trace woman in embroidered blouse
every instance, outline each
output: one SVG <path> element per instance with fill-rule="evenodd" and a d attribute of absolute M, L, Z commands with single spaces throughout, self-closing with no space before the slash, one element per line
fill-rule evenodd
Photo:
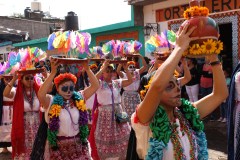
<path fill-rule="evenodd" d="M 190 102 L 183 99 L 181 99 L 181 94 L 179 85 L 173 75 L 174 71 L 180 60 L 184 51 L 185 51 L 192 40 L 198 39 L 198 37 L 190 38 L 189 36 L 196 27 L 191 28 L 187 31 L 189 24 L 178 30 L 175 48 L 166 61 L 158 69 L 149 84 L 151 84 L 145 97 L 138 107 L 132 118 L 132 126 L 136 134 L 137 142 L 137 152 L 140 159 L 160 159 L 208 159 L 207 146 L 204 133 L 203 132 L 203 124 L 200 119 L 205 117 L 213 111 L 227 98 L 228 94 L 227 88 L 222 69 L 216 54 L 207 57 L 212 64 L 212 68 L 214 81 L 214 88 L 211 94 L 191 104 Z"/>
<path fill-rule="evenodd" d="M 11 134 L 12 124 L 13 102 L 13 98 L 10 98 L 12 99 L 3 96 L 3 93 L 4 89 L 11 80 L 12 78 L 12 76 L 1 76 L 4 78 L 1 78 L 0 83 L 0 99 L 1 97 L 0 104 L 0 148 L 4 148 L 3 149 L 2 153 L 7 153 L 9 152 L 7 148 L 7 147 L 11 147 Z M 14 96 L 16 92 L 16 88 L 14 87 L 13 86 L 12 91 L 14 94 Z"/>
<path fill-rule="evenodd" d="M 46 110 L 45 115 L 46 122 L 48 123 L 48 134 L 47 143 L 44 155 L 45 159 L 57 160 L 68 159 L 78 160 L 85 159 L 91 159 L 90 150 L 87 139 L 88 133 L 88 114 L 86 108 L 85 101 L 94 94 L 99 87 L 99 82 L 90 69 L 88 65 L 88 61 L 82 62 L 81 64 L 85 70 L 88 75 L 91 85 L 87 88 L 78 92 L 74 91 L 75 85 L 77 80 L 76 76 L 70 73 L 64 73 L 59 75 L 55 77 L 59 63 L 57 59 L 51 58 L 51 73 L 45 81 L 39 90 L 39 99 L 45 110 Z M 48 90 L 51 86 L 53 79 L 58 93 L 54 96 L 47 94 Z"/>
<path fill-rule="evenodd" d="M 21 75 L 16 72 L 13 77 L 13 78 L 7 85 L 4 90 L 3 95 L 8 98 L 14 98 L 13 107 L 12 132 L 11 134 L 12 148 L 12 157 L 15 159 L 30 159 L 30 155 L 34 141 L 37 130 L 40 123 L 40 104 L 38 99 L 37 94 L 39 87 L 34 78 L 34 74 L 23 74 Z M 12 89 L 13 85 L 18 78 L 17 90 L 16 88 L 16 94 Z"/>
<path fill-rule="evenodd" d="M 96 91 L 98 106 L 96 110 L 93 109 L 94 117 L 89 139 L 92 150 L 92 156 L 94 160 L 116 159 L 121 160 L 126 160 L 126 154 L 128 142 L 130 131 L 130 126 L 128 122 L 119 124 L 116 122 L 115 113 L 119 113 L 122 112 L 121 99 L 120 91 L 122 87 L 126 87 L 132 83 L 132 79 L 131 75 L 127 69 L 127 65 L 122 65 L 127 75 L 127 79 L 120 79 L 112 80 L 113 67 L 109 64 L 109 60 L 106 60 L 100 70 L 96 75 L 100 82 L 100 88 Z"/>
<path fill-rule="evenodd" d="M 145 59 L 139 53 L 139 57 L 141 58 L 143 65 L 140 69 L 136 69 L 136 65 L 134 61 L 129 61 L 127 64 L 128 70 L 131 74 L 133 79 L 133 83 L 126 87 L 123 87 L 124 91 L 122 94 L 122 105 L 123 109 L 127 112 L 130 117 L 134 111 L 136 107 L 140 102 L 141 101 L 139 93 L 137 92 L 139 88 L 140 82 L 140 74 L 141 74 L 147 69 L 147 65 Z M 122 78 L 126 80 L 127 76 L 125 72 L 121 71 L 123 65 L 119 64 L 117 70 L 118 75 Z"/>

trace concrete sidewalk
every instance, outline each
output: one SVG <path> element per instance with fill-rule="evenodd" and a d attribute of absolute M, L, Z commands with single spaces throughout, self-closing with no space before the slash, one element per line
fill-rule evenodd
<path fill-rule="evenodd" d="M 209 155 L 209 160 L 227 160 L 227 127 L 226 123 L 215 121 L 204 121 L 205 127 L 205 131 L 208 143 Z"/>

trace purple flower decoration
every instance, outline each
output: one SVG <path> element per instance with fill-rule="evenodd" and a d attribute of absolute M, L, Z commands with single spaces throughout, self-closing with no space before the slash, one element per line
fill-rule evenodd
<path fill-rule="evenodd" d="M 53 117 L 52 119 L 51 117 L 49 124 L 49 128 L 51 131 L 55 131 L 59 129 L 59 117 Z"/>
<path fill-rule="evenodd" d="M 80 115 L 79 120 L 79 125 L 82 126 L 88 124 L 88 115 L 87 111 L 82 112 L 81 110 L 79 113 L 80 114 L 79 117 Z"/>

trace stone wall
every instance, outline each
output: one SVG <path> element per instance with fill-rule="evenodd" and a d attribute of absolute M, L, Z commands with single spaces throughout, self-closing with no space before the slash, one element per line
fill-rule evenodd
<path fill-rule="evenodd" d="M 29 38 L 32 39 L 37 39 L 41 38 L 46 37 L 50 34 L 50 27 L 54 27 L 54 25 L 57 27 L 62 26 L 60 27 L 64 27 L 64 22 L 48 23 L 50 22 L 35 21 L 26 19 L 16 18 L 12 18 L 1 16 L 0 17 L 0 26 L 4 26 L 5 28 L 9 28 L 17 30 L 25 31 L 29 33 Z"/>

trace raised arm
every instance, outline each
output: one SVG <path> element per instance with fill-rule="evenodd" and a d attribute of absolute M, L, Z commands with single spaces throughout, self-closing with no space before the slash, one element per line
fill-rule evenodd
<path fill-rule="evenodd" d="M 185 58 L 183 59 L 182 60 L 183 68 L 184 76 L 179 78 L 178 80 L 180 81 L 180 85 L 183 86 L 190 81 L 192 77 L 191 76 L 190 70 L 189 69 Z"/>
<path fill-rule="evenodd" d="M 87 73 L 89 80 L 91 85 L 85 89 L 83 91 L 84 96 L 86 100 L 88 99 L 96 92 L 99 87 L 99 82 L 97 78 L 94 74 L 89 67 L 88 62 L 87 60 L 86 62 L 82 62 L 84 63 L 82 64 L 86 73 Z"/>
<path fill-rule="evenodd" d="M 193 104 L 198 110 L 201 118 L 203 118 L 205 117 L 212 112 L 226 99 L 228 95 L 228 91 L 224 74 L 222 69 L 222 65 L 221 65 L 218 58 L 217 55 L 212 55 L 207 57 L 210 62 L 210 65 L 213 62 L 218 62 L 220 63 L 216 63 L 213 65 L 211 65 L 212 69 L 213 75 L 213 89 L 212 93 L 193 103 Z"/>
<path fill-rule="evenodd" d="M 139 56 L 141 59 L 143 65 L 139 70 L 140 75 L 141 74 L 146 71 L 147 67 L 147 64 L 143 56 L 139 54 Z"/>
<path fill-rule="evenodd" d="M 117 68 L 117 73 L 120 77 L 121 78 L 125 77 L 124 76 L 122 72 L 121 73 L 122 65 L 123 64 L 119 64 Z"/>
<path fill-rule="evenodd" d="M 52 58 L 50 59 L 51 63 L 51 72 L 44 82 L 41 86 L 38 92 L 38 98 L 40 102 L 46 110 L 49 106 L 50 102 L 50 95 L 47 94 L 49 90 L 52 86 L 53 81 L 55 76 L 57 72 L 57 68 L 59 65 L 59 63 L 57 59 Z"/>
<path fill-rule="evenodd" d="M 189 38 L 189 36 L 193 31 L 196 27 L 191 28 L 187 33 L 188 23 L 184 28 L 180 28 L 179 32 L 177 34 L 176 44 L 175 48 L 170 55 L 166 60 L 157 70 L 153 78 L 152 82 L 148 91 L 145 97 L 141 103 L 140 103 L 137 114 L 138 117 L 140 122 L 145 123 L 151 121 L 152 117 L 153 117 L 158 106 L 160 102 L 160 98 L 164 95 L 162 94 L 166 87 L 170 79 L 172 78 L 174 70 L 175 70 L 181 58 L 183 53 L 187 48 L 188 47 L 191 40 L 193 40 L 197 39 L 197 37 L 193 38 Z"/>
<path fill-rule="evenodd" d="M 105 71 L 107 67 L 109 64 L 110 60 L 108 59 L 106 59 L 100 69 L 97 73 L 96 75 L 97 79 L 100 79 L 102 75 L 103 71 Z"/>
<path fill-rule="evenodd" d="M 15 83 L 15 82 L 18 78 L 18 76 L 16 72 L 15 72 L 13 76 L 13 78 L 6 86 L 3 92 L 3 96 L 9 98 L 13 98 L 14 94 L 11 90 L 13 86 Z"/>
<path fill-rule="evenodd" d="M 127 67 L 127 64 L 125 63 L 124 62 L 123 67 L 126 73 L 127 79 L 123 79 L 122 82 L 122 87 L 125 87 L 131 84 L 132 84 L 133 80 L 132 81 L 132 76 Z"/>

